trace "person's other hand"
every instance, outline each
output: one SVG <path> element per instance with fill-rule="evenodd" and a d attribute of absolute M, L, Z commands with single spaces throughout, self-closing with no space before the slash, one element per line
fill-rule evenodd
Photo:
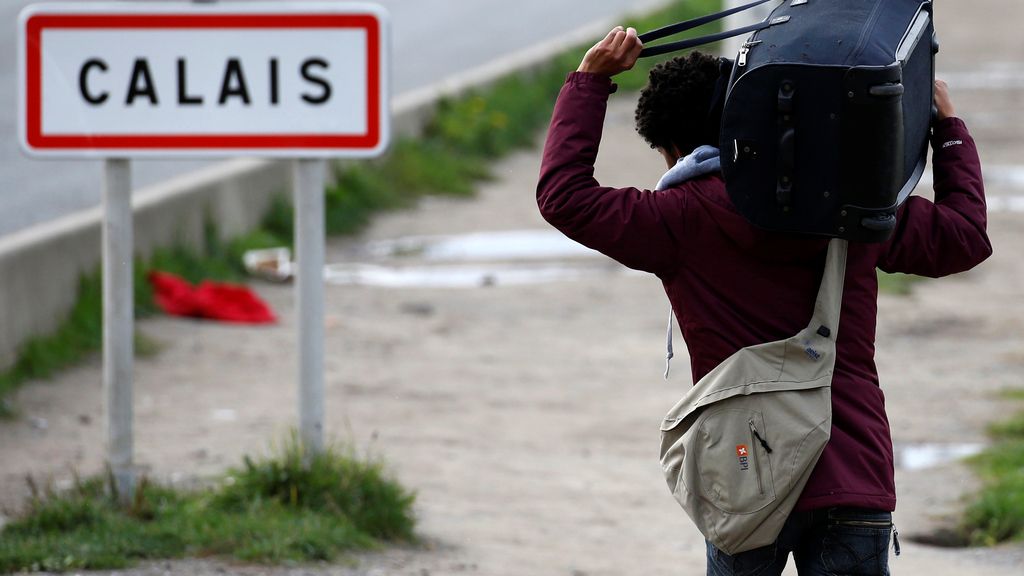
<path fill-rule="evenodd" d="M 955 112 L 953 104 L 949 94 L 948 85 L 942 80 L 936 80 L 934 94 L 935 105 L 937 109 L 937 120 L 941 121 L 947 118 L 955 116 Z"/>
<path fill-rule="evenodd" d="M 610 77 L 632 68 L 638 58 L 643 46 L 634 28 L 625 29 L 621 26 L 617 26 L 609 32 L 607 36 L 587 51 L 577 71 L 590 73 Z"/>

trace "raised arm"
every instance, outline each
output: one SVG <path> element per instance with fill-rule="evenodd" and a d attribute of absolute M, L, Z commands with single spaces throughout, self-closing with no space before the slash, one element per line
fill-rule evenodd
<path fill-rule="evenodd" d="M 899 211 L 896 231 L 881 255 L 878 265 L 883 271 L 909 273 L 931 277 L 938 277 L 969 270 L 986 259 L 993 252 L 987 233 L 987 217 L 981 165 L 976 146 L 963 121 L 955 116 L 945 83 L 938 81 L 936 85 L 936 103 L 939 109 L 939 118 L 934 129 L 932 142 L 935 203 L 920 197 L 911 197 Z"/>
<path fill-rule="evenodd" d="M 603 40 L 590 50 L 577 71 L 570 74 L 558 97 L 545 146 L 537 194 L 539 210 L 547 221 L 572 239 L 603 253 L 632 268 L 660 274 L 673 265 L 678 244 L 675 233 L 682 218 L 684 197 L 677 194 L 645 191 L 634 188 L 601 187 L 594 177 L 594 165 L 601 139 L 608 97 L 613 90 L 610 76 L 632 67 L 641 47 L 634 30 L 616 28 Z"/>

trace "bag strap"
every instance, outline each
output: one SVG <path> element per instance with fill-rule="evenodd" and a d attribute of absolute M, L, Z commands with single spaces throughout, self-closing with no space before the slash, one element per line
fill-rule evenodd
<path fill-rule="evenodd" d="M 848 248 L 848 240 L 833 237 L 829 242 L 824 269 L 809 327 L 820 336 L 836 341 L 838 337 L 838 329 L 842 306 Z M 666 360 L 663 378 L 668 381 L 671 363 L 674 356 L 673 344 L 674 310 L 670 304 L 666 343 Z"/>
<path fill-rule="evenodd" d="M 839 321 L 841 314 L 848 248 L 848 241 L 840 238 L 832 238 L 829 243 L 824 270 L 815 305 L 814 312 L 809 326 L 820 335 L 835 341 L 838 336 Z"/>
<path fill-rule="evenodd" d="M 731 30 L 690 39 L 644 48 L 639 55 L 640 58 L 660 55 L 703 45 L 764 29 L 774 25 L 789 21 L 788 15 L 779 18 L 771 19 Z M 643 43 L 659 39 L 695 28 L 750 9 L 773 0 L 755 0 L 755 1 L 735 8 L 666 26 L 640 35 L 639 39 Z"/>

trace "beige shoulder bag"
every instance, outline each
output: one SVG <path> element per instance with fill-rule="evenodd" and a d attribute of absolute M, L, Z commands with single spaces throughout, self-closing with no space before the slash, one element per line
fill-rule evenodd
<path fill-rule="evenodd" d="M 796 503 L 831 433 L 831 389 L 848 245 L 846 240 L 832 239 L 829 244 L 825 268 L 809 327 L 788 339 L 740 349 L 700 380 L 671 410 L 662 423 L 661 463 L 671 491 L 703 534 L 713 545 L 730 555 L 774 543 Z"/>

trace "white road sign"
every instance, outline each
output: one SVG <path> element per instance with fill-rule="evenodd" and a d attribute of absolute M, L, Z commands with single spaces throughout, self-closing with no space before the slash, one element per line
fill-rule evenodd
<path fill-rule="evenodd" d="M 371 156 L 381 153 L 388 140 L 387 15 L 377 6 L 346 2 L 297 2 L 216 4 L 147 2 L 143 3 L 76 3 L 30 5 L 21 13 L 19 28 L 20 138 L 23 149 L 34 155 L 110 157 L 143 156 L 224 156 L 245 155 L 302 157 Z"/>

